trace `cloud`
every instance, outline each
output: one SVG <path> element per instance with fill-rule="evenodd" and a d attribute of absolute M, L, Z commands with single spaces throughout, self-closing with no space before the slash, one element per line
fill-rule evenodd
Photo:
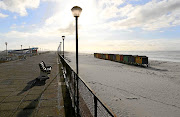
<path fill-rule="evenodd" d="M 84 0 L 67 0 L 62 2 L 61 0 L 60 1 L 54 0 L 56 4 L 55 7 L 57 8 L 55 13 L 50 17 L 46 19 L 45 24 L 46 25 L 42 28 L 45 30 L 50 29 L 56 31 L 54 30 L 58 30 L 61 33 L 65 34 L 72 35 L 75 30 L 75 26 L 73 26 L 73 23 L 75 23 L 75 19 L 72 14 L 71 9 L 72 7 L 76 5 L 81 7 L 83 9 L 80 17 L 78 18 L 79 28 L 80 32 L 82 30 L 88 32 L 89 34 L 91 30 L 93 33 L 96 29 L 96 34 L 98 30 L 107 29 L 109 29 L 108 28 L 105 21 L 110 17 L 116 17 L 116 13 L 118 9 L 117 7 L 122 4 L 124 0 L 99 0 L 101 1 L 91 0 L 86 1 Z M 43 0 L 46 1 L 51 1 L 49 0 Z"/>
<path fill-rule="evenodd" d="M 62 2 L 62 0 L 42 0 L 40 1 L 47 2 Z"/>
<path fill-rule="evenodd" d="M 161 39 L 156 38 L 148 40 L 142 39 L 124 40 L 107 40 L 102 43 L 103 40 L 99 40 L 92 42 L 94 41 L 85 40 L 87 41 L 80 41 L 79 44 L 80 51 L 95 51 L 99 52 L 104 51 L 138 51 L 160 51 L 169 50 L 167 51 L 179 50 L 180 48 L 176 46 L 180 43 L 180 41 L 179 40 L 175 40 Z M 75 49 L 74 50 L 75 52 Z"/>
<path fill-rule="evenodd" d="M 11 32 L 5 33 L 3 35 L 4 37 L 13 38 L 19 38 L 20 39 L 21 38 L 28 37 L 32 34 L 31 33 L 23 32 L 13 31 L 9 31 Z M 15 27 L 16 27 L 16 24 L 12 25 Z M 2 35 L 2 34 L 1 33 L 1 35 Z"/>
<path fill-rule="evenodd" d="M 99 17 L 105 20 L 105 19 L 114 18 L 112 17 L 117 17 L 118 7 L 120 5 L 124 3 L 124 0 L 99 0 L 97 3 L 98 7 L 97 5 L 97 10 L 99 13 Z"/>
<path fill-rule="evenodd" d="M 92 50 L 96 51 L 99 50 L 140 50 L 168 50 L 179 49 L 179 46 L 177 46 L 180 42 L 175 40 L 170 41 L 165 39 L 149 39 L 153 37 L 148 36 L 148 39 L 146 36 L 151 33 L 144 34 L 145 39 L 137 40 L 144 37 L 140 35 L 130 31 L 134 28 L 138 27 L 144 30 L 157 30 L 163 28 L 175 26 L 180 25 L 180 14 L 179 1 L 171 0 L 153 0 L 147 3 L 140 5 L 127 4 L 125 0 L 84 0 L 46 0 L 40 0 L 46 2 L 52 2 L 51 5 L 54 6 L 52 11 L 45 19 L 41 24 L 29 24 L 29 22 L 25 23 L 11 25 L 11 31 L 4 33 L 0 33 L 0 38 L 8 41 L 6 42 L 14 43 L 14 45 L 21 43 L 25 46 L 24 41 L 28 47 L 32 42 L 34 46 L 39 45 L 48 48 L 56 50 L 63 34 L 67 37 L 66 46 L 65 46 L 67 50 L 75 50 L 75 18 L 72 16 L 71 9 L 74 5 L 80 6 L 83 9 L 81 15 L 78 19 L 79 27 L 79 47 L 81 51 L 83 50 L 87 51 Z M 28 0 L 20 1 L 21 0 L 16 0 L 19 3 L 23 3 L 23 5 L 15 3 L 14 0 L 10 0 L 8 4 L 7 0 L 3 1 L 0 1 L 0 7 L 9 11 L 18 13 L 22 16 L 27 15 L 27 8 L 37 8 L 39 4 L 38 2 L 28 6 L 26 5 Z M 22 7 L 17 7 L 19 5 Z M 14 17 L 15 19 L 18 17 Z"/>
<path fill-rule="evenodd" d="M 26 26 L 26 22 L 22 22 L 21 25 L 13 24 L 11 25 L 10 29 L 14 30 L 18 30 L 23 29 L 24 30 L 26 28 L 30 27 L 32 29 L 34 27 L 30 26 Z"/>
<path fill-rule="evenodd" d="M 0 1 L 0 8 L 6 10 L 11 11 L 9 12 L 14 12 L 20 14 L 22 16 L 26 16 L 28 14 L 26 9 L 33 9 L 38 8 L 39 4 L 40 4 L 40 0 L 2 0 L 4 1 Z"/>
<path fill-rule="evenodd" d="M 73 6 L 77 5 L 81 7 L 82 7 L 83 10 L 80 17 L 78 19 L 79 26 L 79 30 L 83 29 L 88 30 L 92 28 L 98 21 L 96 16 L 98 15 L 96 11 L 96 4 L 95 0 L 90 1 L 78 0 L 80 1 L 74 0 L 68 0 L 64 1 L 56 1 L 54 7 L 56 7 L 56 11 L 50 17 L 45 20 L 45 25 L 40 29 L 45 30 L 50 30 L 60 34 L 64 34 L 71 35 L 74 33 L 75 29 L 75 24 L 74 26 L 75 20 L 75 19 L 72 14 L 71 9 Z"/>
<path fill-rule="evenodd" d="M 49 33 L 45 34 L 47 33 L 39 31 L 38 32 L 34 31 L 35 32 L 27 32 L 13 31 L 9 31 L 11 32 L 4 33 L 0 33 L 0 38 L 4 44 L 4 42 L 8 42 L 9 48 L 12 49 L 19 49 L 20 45 L 23 45 L 24 48 L 28 48 L 29 46 L 40 47 L 40 49 L 43 44 L 43 48 L 55 50 L 57 49 L 59 42 L 59 40 L 60 36 L 57 36 L 53 34 L 53 35 Z M 0 48 L 2 50 L 5 48 L 1 47 Z M 45 45 L 47 46 L 44 46 Z"/>
<path fill-rule="evenodd" d="M 60 34 L 61 33 L 64 33 L 66 35 L 70 35 L 74 34 L 75 30 L 75 25 L 72 21 L 72 23 L 70 23 L 68 27 L 64 29 L 59 29 Z"/>
<path fill-rule="evenodd" d="M 163 28 L 170 27 L 174 26 L 179 25 L 180 19 L 180 1 L 178 0 L 164 0 L 160 1 L 156 0 L 152 0 L 152 1 L 147 3 L 143 5 L 139 5 L 135 6 L 129 4 L 119 9 L 116 13 L 120 15 L 116 16 L 120 19 L 119 20 L 111 22 L 110 25 L 112 25 L 112 28 L 117 29 L 125 29 L 138 27 L 143 29 L 146 30 L 157 30 Z"/>
<path fill-rule="evenodd" d="M 81 0 L 77 2 L 78 1 L 72 0 L 70 1 L 68 0 L 62 4 L 62 1 L 58 2 L 55 0 L 57 5 L 59 9 L 57 9 L 58 11 L 49 18 L 46 21 L 46 27 L 55 28 L 60 30 L 65 33 L 73 31 L 69 27 L 72 21 L 72 16 L 70 10 L 71 8 L 74 4 L 75 3 L 83 8 L 82 13 L 79 19 L 79 24 L 82 28 L 80 29 L 90 32 L 90 31 L 99 30 L 130 30 L 134 28 L 141 28 L 141 29 L 150 31 L 154 30 L 158 30 L 164 28 L 172 27 L 175 26 L 180 25 L 180 1 L 176 0 L 153 0 L 146 3 L 142 5 L 127 4 L 125 0 L 101 0 L 97 1 L 95 0 L 89 1 L 85 1 Z M 73 33 L 68 33 L 71 34 Z"/>
<path fill-rule="evenodd" d="M 0 14 L 0 18 L 4 18 L 9 16 L 1 13 Z"/>

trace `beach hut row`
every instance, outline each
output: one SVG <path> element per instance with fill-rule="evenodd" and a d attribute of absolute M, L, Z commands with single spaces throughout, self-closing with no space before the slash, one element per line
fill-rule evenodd
<path fill-rule="evenodd" d="M 116 61 L 114 62 L 119 62 L 127 64 L 138 65 L 146 65 L 148 68 L 148 57 L 146 56 L 130 55 L 116 54 L 108 54 L 98 53 L 94 53 L 94 57 L 97 58 L 107 60 Z"/>

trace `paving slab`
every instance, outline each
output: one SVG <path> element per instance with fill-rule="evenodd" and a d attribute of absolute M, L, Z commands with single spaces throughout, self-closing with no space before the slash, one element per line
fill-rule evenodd
<path fill-rule="evenodd" d="M 39 55 L 27 58 L 26 60 L 20 60 L 12 61 L 0 64 L 0 117 L 42 117 L 46 116 L 65 117 L 65 114 L 63 102 L 63 98 L 61 88 L 58 84 L 59 84 L 60 75 L 59 72 L 59 66 L 57 60 L 57 54 L 54 52 L 50 52 L 48 53 Z M 43 61 L 48 65 L 52 65 L 52 69 L 51 73 L 48 78 L 45 82 L 41 81 L 37 81 L 36 79 L 40 74 L 39 64 L 42 60 Z"/>

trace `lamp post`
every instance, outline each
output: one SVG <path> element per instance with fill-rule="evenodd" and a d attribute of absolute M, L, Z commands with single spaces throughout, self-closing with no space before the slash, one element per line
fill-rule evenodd
<path fill-rule="evenodd" d="M 59 52 L 60 50 L 60 56 L 61 54 L 61 46 L 62 42 L 60 42 L 60 48 Z"/>
<path fill-rule="evenodd" d="M 74 17 L 75 17 L 76 23 L 76 65 L 77 75 L 78 73 L 78 18 L 80 15 L 82 10 L 83 9 L 77 6 L 74 6 L 71 10 Z"/>
<path fill-rule="evenodd" d="M 30 45 L 29 48 L 29 53 L 31 53 L 30 50 Z"/>
<path fill-rule="evenodd" d="M 21 44 L 21 50 L 23 54 L 22 48 L 22 46 Z"/>
<path fill-rule="evenodd" d="M 8 55 L 7 48 L 7 44 L 9 43 L 5 42 L 6 48 L 6 56 Z"/>
<path fill-rule="evenodd" d="M 64 42 L 65 36 L 62 36 L 63 42 L 63 59 L 64 57 Z"/>
<path fill-rule="evenodd" d="M 75 17 L 76 23 L 76 68 L 77 72 L 76 72 L 78 76 L 78 18 L 80 15 L 82 10 L 83 9 L 77 6 L 74 6 L 71 10 L 74 17 Z M 79 97 L 78 82 L 78 77 L 76 77 L 77 87 L 76 86 L 77 90 L 76 88 L 77 92 L 77 116 L 79 116 Z"/>

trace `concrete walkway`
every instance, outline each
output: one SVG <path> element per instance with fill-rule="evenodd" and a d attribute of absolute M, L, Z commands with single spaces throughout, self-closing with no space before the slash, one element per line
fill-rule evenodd
<path fill-rule="evenodd" d="M 25 60 L 18 60 L 0 64 L 0 117 L 43 117 L 47 116 L 60 117 L 64 117 L 65 115 L 64 105 L 63 101 L 62 90 L 59 81 L 60 80 L 59 67 L 57 60 L 57 56 L 54 51 L 49 53 L 43 54 L 35 56 L 28 58 Z M 35 79 L 39 76 L 40 72 L 38 64 L 42 61 L 44 61 L 47 65 L 51 65 L 52 66 L 52 70 L 50 76 L 49 74 L 50 78 L 44 82 L 40 81 L 38 83 Z"/>

